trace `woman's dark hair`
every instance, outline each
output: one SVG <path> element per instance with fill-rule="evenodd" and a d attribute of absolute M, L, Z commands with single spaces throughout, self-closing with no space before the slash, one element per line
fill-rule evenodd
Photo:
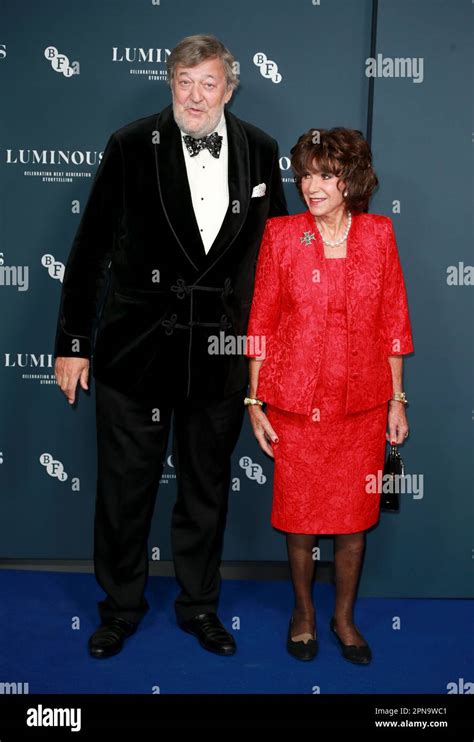
<path fill-rule="evenodd" d="M 345 200 L 348 209 L 355 211 L 364 211 L 367 207 L 371 196 L 378 184 L 378 179 L 372 167 L 372 154 L 369 146 L 361 131 L 340 127 L 329 129 L 311 129 L 306 133 L 300 136 L 296 144 L 291 150 L 291 164 L 300 196 L 304 200 L 301 188 L 301 181 L 303 176 L 316 169 L 321 172 L 333 174 L 345 183 L 348 194 Z"/>

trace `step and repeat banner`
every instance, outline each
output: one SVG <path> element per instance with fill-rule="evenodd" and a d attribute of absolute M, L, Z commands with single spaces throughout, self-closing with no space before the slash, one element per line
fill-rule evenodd
<path fill-rule="evenodd" d="M 55 383 L 53 349 L 64 265 L 109 134 L 132 120 L 158 112 L 172 101 L 166 78 L 166 58 L 179 40 L 194 33 L 211 33 L 219 37 L 238 59 L 241 82 L 229 105 L 232 112 L 278 139 L 280 166 L 290 213 L 302 211 L 289 166 L 290 148 L 308 128 L 344 126 L 366 131 L 371 119 L 374 166 L 381 184 L 369 210 L 393 218 L 408 294 L 415 350 L 405 361 L 405 385 L 411 434 L 402 449 L 407 474 L 398 515 L 382 514 L 378 526 L 370 531 L 360 595 L 462 597 L 472 592 L 473 529 L 472 464 L 472 299 L 473 269 L 472 243 L 471 0 L 379 0 L 374 54 L 372 47 L 372 0 L 253 0 L 192 2 L 188 0 L 51 0 L 0 1 L 1 166 L 0 171 L 0 302 L 2 322 L 0 352 L 0 559 L 91 559 L 96 469 L 93 382 L 89 393 L 80 392 L 77 406 L 70 407 Z M 230 560 L 286 560 L 285 538 L 269 526 L 273 462 L 260 452 L 247 419 L 233 457 L 232 482 L 224 558 Z M 150 559 L 170 559 L 170 516 L 177 489 L 170 444 L 156 506 L 150 544 Z M 332 559 L 332 538 L 320 538 L 321 559 Z M 373 82 L 373 111 L 369 104 L 369 84 Z"/>

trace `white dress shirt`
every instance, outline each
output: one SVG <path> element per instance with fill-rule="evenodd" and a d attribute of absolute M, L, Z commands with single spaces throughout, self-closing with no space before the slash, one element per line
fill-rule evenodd
<path fill-rule="evenodd" d="M 192 157 L 185 146 L 184 138 L 185 132 L 181 130 L 181 139 L 194 211 L 206 255 L 213 243 L 219 231 L 225 216 L 229 202 L 228 175 L 228 147 L 225 117 L 223 112 L 218 125 L 214 131 L 223 137 L 221 149 L 219 158 L 214 158 L 206 147 L 196 155 Z"/>

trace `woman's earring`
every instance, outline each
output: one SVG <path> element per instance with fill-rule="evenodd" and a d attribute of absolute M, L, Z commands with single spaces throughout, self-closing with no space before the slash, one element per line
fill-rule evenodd
<path fill-rule="evenodd" d="M 343 196 L 346 198 L 348 194 L 348 192 L 349 191 L 345 190 Z"/>

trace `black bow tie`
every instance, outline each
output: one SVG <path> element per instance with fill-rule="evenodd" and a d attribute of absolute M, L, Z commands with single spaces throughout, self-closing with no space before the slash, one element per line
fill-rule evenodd
<path fill-rule="evenodd" d="M 205 137 L 197 139 L 188 135 L 183 135 L 184 141 L 186 145 L 187 149 L 191 156 L 195 156 L 203 149 L 207 148 L 213 157 L 219 158 L 223 137 L 217 134 L 217 132 L 213 132 L 213 133 Z"/>

